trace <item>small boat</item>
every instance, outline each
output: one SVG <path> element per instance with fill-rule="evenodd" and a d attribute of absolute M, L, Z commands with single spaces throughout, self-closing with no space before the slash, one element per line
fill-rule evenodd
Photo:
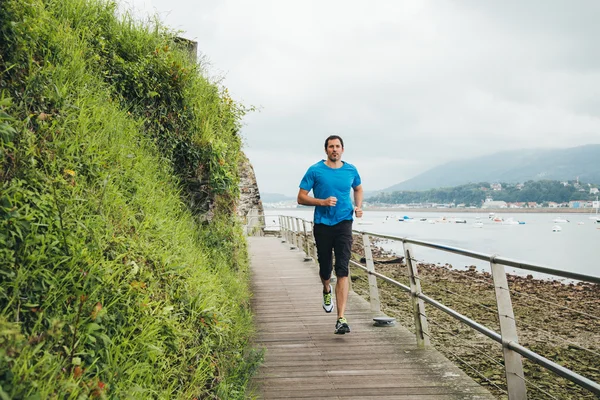
<path fill-rule="evenodd" d="M 466 219 L 455 219 L 454 222 L 457 223 L 462 223 L 466 224 L 467 223 Z"/>
<path fill-rule="evenodd" d="M 556 225 L 552 227 L 552 232 L 559 232 L 563 229 L 560 226 Z"/>
<path fill-rule="evenodd" d="M 525 221 L 519 221 L 517 222 L 521 225 L 525 224 Z"/>
<path fill-rule="evenodd" d="M 512 218 L 507 218 L 506 220 L 502 221 L 502 224 L 505 225 L 519 225 L 519 222 L 515 220 L 511 217 Z"/>
<path fill-rule="evenodd" d="M 551 222 L 558 223 L 566 223 L 570 222 L 570 221 L 564 218 L 560 217 L 559 217 L 555 219 Z"/>

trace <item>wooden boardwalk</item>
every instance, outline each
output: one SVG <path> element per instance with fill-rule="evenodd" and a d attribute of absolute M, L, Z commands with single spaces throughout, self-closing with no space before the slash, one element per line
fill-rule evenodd
<path fill-rule="evenodd" d="M 275 237 L 249 237 L 253 291 L 254 295 L 252 304 L 258 331 L 256 345 L 265 348 L 265 360 L 252 382 L 252 386 L 258 398 L 271 399 L 414 399 L 425 400 L 470 399 L 494 399 L 491 395 L 438 352 L 432 349 L 424 350 L 417 349 L 415 336 L 402 326 L 374 327 L 369 303 L 351 291 L 345 316 L 352 330 L 350 334 L 338 335 L 333 334 L 336 317 L 335 311 L 326 315 L 321 306 L 322 294 L 317 265 L 313 262 L 303 262 L 304 254 Z"/>

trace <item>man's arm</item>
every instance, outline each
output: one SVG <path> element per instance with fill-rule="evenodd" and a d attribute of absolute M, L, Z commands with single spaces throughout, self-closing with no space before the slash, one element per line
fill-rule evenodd
<path fill-rule="evenodd" d="M 362 208 L 363 194 L 363 190 L 362 185 L 358 185 L 353 189 L 354 191 L 354 201 L 355 205 L 354 210 L 357 218 L 361 218 L 363 214 Z"/>
<path fill-rule="evenodd" d="M 298 192 L 297 200 L 298 204 L 310 206 L 335 206 L 336 203 L 338 199 L 332 196 L 326 199 L 319 199 L 309 196 L 308 191 L 303 189 L 299 189 L 299 194 Z"/>

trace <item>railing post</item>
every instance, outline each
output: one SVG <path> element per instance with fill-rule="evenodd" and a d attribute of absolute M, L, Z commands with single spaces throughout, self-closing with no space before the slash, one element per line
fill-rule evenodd
<path fill-rule="evenodd" d="M 304 248 L 304 236 L 302 236 L 302 229 L 300 229 L 300 224 L 302 220 L 301 218 L 297 217 L 295 217 L 296 221 L 296 228 L 298 229 L 298 233 L 296 237 L 298 238 L 297 242 L 296 242 L 298 246 L 298 249 L 301 250 Z"/>
<path fill-rule="evenodd" d="M 286 217 L 284 216 L 280 216 L 281 230 L 282 239 L 282 243 L 286 243 L 287 241 L 287 224 Z"/>
<path fill-rule="evenodd" d="M 296 249 L 298 244 L 297 241 L 296 231 L 295 222 L 295 217 L 289 217 L 290 219 L 291 232 L 290 245 L 290 249 Z"/>
<path fill-rule="evenodd" d="M 282 216 L 280 215 L 278 216 L 279 222 L 279 238 L 283 238 L 283 231 Z"/>
<path fill-rule="evenodd" d="M 423 348 L 430 346 L 428 322 L 426 317 L 424 301 L 417 296 L 422 293 L 417 269 L 415 264 L 412 259 L 413 254 L 411 246 L 404 241 L 403 242 L 404 252 L 410 278 L 411 298 L 418 347 Z"/>
<path fill-rule="evenodd" d="M 311 240 L 312 252 L 314 259 L 318 264 L 318 255 L 316 246 L 316 242 L 314 236 L 314 222 L 311 221 L 310 223 L 311 227 L 311 232 L 312 238 Z"/>
<path fill-rule="evenodd" d="M 287 234 L 287 240 L 290 245 L 293 245 L 292 227 L 291 222 L 291 217 L 287 216 L 286 215 Z"/>
<path fill-rule="evenodd" d="M 382 310 L 381 309 L 379 295 L 376 276 L 369 273 L 368 277 L 369 285 L 369 290 L 371 311 L 378 313 Z M 366 267 L 369 272 L 375 272 L 374 264 L 369 237 L 368 234 L 363 233 L 362 237 L 366 262 Z"/>
<path fill-rule="evenodd" d="M 286 231 L 286 239 L 287 243 L 291 243 L 291 233 L 290 221 L 288 216 L 285 216 L 284 219 L 285 219 Z"/>
<path fill-rule="evenodd" d="M 310 261 L 312 260 L 310 250 L 310 240 L 309 240 L 306 228 L 306 221 L 302 219 L 303 235 L 303 239 L 305 255 L 304 261 Z"/>
<path fill-rule="evenodd" d="M 510 293 L 504 265 L 499 264 L 495 264 L 493 255 L 491 263 L 492 277 L 493 277 L 501 334 L 508 393 L 509 400 L 523 400 L 527 399 L 526 385 L 525 385 L 521 355 L 507 347 L 508 342 L 518 343 L 518 337 Z"/>

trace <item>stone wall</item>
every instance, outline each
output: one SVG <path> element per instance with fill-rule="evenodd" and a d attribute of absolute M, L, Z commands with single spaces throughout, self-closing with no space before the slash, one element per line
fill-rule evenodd
<path fill-rule="evenodd" d="M 240 162 L 240 198 L 237 207 L 237 214 L 246 226 L 248 234 L 262 236 L 264 233 L 263 224 L 264 226 L 264 211 L 253 167 L 247 158 L 242 152 L 242 158 Z"/>

